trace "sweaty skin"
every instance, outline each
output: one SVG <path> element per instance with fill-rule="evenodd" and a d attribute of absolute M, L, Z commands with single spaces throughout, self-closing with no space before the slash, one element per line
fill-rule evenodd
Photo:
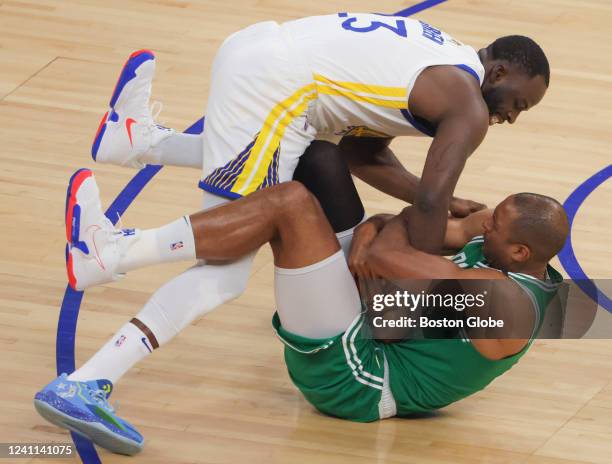
<path fill-rule="evenodd" d="M 335 253 L 340 249 L 337 239 L 316 198 L 297 182 L 286 182 L 254 193 L 246 197 L 211 210 L 200 212 L 190 216 L 196 247 L 196 256 L 200 259 L 223 261 L 233 260 L 260 247 L 266 243 L 270 243 L 274 256 L 274 265 L 285 268 L 300 268 L 319 262 Z M 444 258 L 418 251 L 410 245 L 402 217 L 398 216 L 373 217 L 357 229 L 355 239 L 358 244 L 363 232 L 373 225 L 374 231 L 367 254 L 367 263 L 373 275 L 392 278 L 403 277 L 417 279 L 508 279 L 504 274 L 492 269 L 462 269 Z M 473 218 L 468 218 L 451 225 L 447 239 L 449 247 L 461 246 L 473 235 L 493 233 L 490 212 L 485 211 Z M 518 352 L 526 345 L 527 339 L 480 339 L 473 342 L 475 347 L 488 359 L 499 359 Z M 531 263 L 530 273 L 541 275 L 547 263 L 542 262 L 537 266 Z M 503 216 L 511 214 L 510 210 L 498 207 L 497 211 Z M 500 311 L 508 310 L 505 305 Z"/>
<path fill-rule="evenodd" d="M 428 152 L 422 175 L 420 179 L 404 169 L 388 147 L 390 139 L 369 140 L 352 137 L 343 138 L 340 147 L 353 173 L 379 190 L 415 205 L 404 217 L 414 248 L 436 254 L 441 250 L 445 233 L 447 210 L 458 212 L 457 216 L 464 216 L 485 207 L 479 204 L 458 199 L 452 197 L 456 184 L 468 158 L 482 142 L 490 126 L 505 122 L 514 123 L 522 111 L 526 111 L 540 102 L 546 92 L 547 86 L 543 76 L 530 77 L 520 68 L 505 61 L 491 59 L 488 49 L 482 49 L 478 53 L 486 72 L 481 87 L 473 76 L 454 66 L 434 66 L 423 71 L 416 81 L 409 98 L 409 107 L 412 114 L 425 120 L 436 127 L 436 134 Z"/>
<path fill-rule="evenodd" d="M 421 179 L 407 170 L 397 158 L 389 146 L 393 138 L 344 136 L 338 145 L 338 149 L 347 163 L 352 174 L 378 190 L 400 200 L 410 204 L 414 203 L 415 193 Z M 449 210 L 454 217 L 465 217 L 486 207 L 484 204 L 462 198 L 452 197 Z"/>
<path fill-rule="evenodd" d="M 509 281 L 508 276 L 496 269 L 475 268 L 463 269 L 446 259 L 417 250 L 412 245 L 400 215 L 389 219 L 373 218 L 378 232 L 372 237 L 372 231 L 365 232 L 369 235 L 370 244 L 366 252 L 362 252 L 368 272 L 361 275 L 357 273 L 358 278 L 374 276 L 385 279 L 440 279 Z M 485 240 L 494 243 L 498 234 L 503 242 L 508 241 L 508 228 L 514 217 L 515 212 L 512 207 L 512 196 L 497 206 L 494 211 L 488 210 L 479 212 L 461 221 L 454 221 L 445 238 L 445 246 L 449 248 L 461 247 L 474 236 L 485 234 Z M 489 359 L 496 360 L 518 353 L 528 343 L 528 339 L 473 339 L 472 343 L 481 354 Z M 511 297 L 501 298 L 491 303 L 491 310 L 500 316 L 511 310 L 518 319 L 527 320 L 531 315 L 529 302 L 522 293 L 516 291 L 516 284 L 496 287 L 512 293 Z M 507 260 L 500 269 L 528 274 L 541 280 L 545 274 L 547 262 L 531 259 L 527 256 L 522 256 L 524 245 L 515 245 L 516 251 L 505 253 Z M 361 228 L 366 226 L 366 222 L 355 231 L 354 242 L 361 246 Z M 512 308 L 508 308 L 507 301 L 514 301 Z M 354 252 L 352 248 L 351 258 Z"/>

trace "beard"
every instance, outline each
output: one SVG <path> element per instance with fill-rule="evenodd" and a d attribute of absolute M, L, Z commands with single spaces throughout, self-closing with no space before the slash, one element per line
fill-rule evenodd
<path fill-rule="evenodd" d="M 488 265 L 494 268 L 499 269 L 499 264 L 495 254 L 491 252 L 490 245 L 485 239 L 482 249 L 483 254 Z"/>
<path fill-rule="evenodd" d="M 489 115 L 493 116 L 492 115 L 500 112 L 501 106 L 503 99 L 503 91 L 498 87 L 492 87 L 486 90 L 483 90 L 482 94 L 489 111 Z"/>

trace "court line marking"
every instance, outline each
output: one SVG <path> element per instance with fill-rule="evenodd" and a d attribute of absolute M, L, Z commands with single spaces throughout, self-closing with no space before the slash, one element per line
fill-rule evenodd
<path fill-rule="evenodd" d="M 75 351 L 76 329 L 79 311 L 83 296 L 83 292 L 74 291 L 68 284 L 66 288 L 59 315 L 56 342 L 56 367 L 57 375 L 73 372 L 75 368 Z M 114 225 L 133 201 L 160 170 L 164 166 L 147 165 L 132 178 L 104 213 Z M 92 442 L 71 431 L 73 441 L 81 459 L 84 464 L 102 464 Z M 187 129 L 184 133 L 197 134 L 202 133 L 204 117 Z"/>
<path fill-rule="evenodd" d="M 396 16 L 402 16 L 407 17 L 418 13 L 422 11 L 433 7 L 448 0 L 426 0 L 419 3 L 400 11 L 395 13 Z"/>
<path fill-rule="evenodd" d="M 11 90 L 0 98 L 0 102 L 5 100 L 19 90 L 33 79 L 37 77 L 40 73 L 44 71 L 56 61 L 60 57 L 56 56 L 46 63 L 31 74 L 24 80 L 19 83 Z"/>
<path fill-rule="evenodd" d="M 75 368 L 75 347 L 76 329 L 80 307 L 84 292 L 77 292 L 67 286 L 61 306 L 58 321 L 56 344 L 56 370 L 58 375 L 64 372 L 73 372 Z M 120 216 L 124 213 L 136 197 L 160 170 L 164 166 L 147 165 L 132 178 L 105 212 L 106 216 L 115 224 Z M 71 436 L 83 464 L 102 464 L 92 442 L 71 431 Z M 396 13 L 396 15 L 408 17 L 419 12 L 445 2 L 446 0 L 426 0 Z M 204 122 L 203 117 L 186 130 L 185 133 L 196 134 L 203 132 Z"/>
<path fill-rule="evenodd" d="M 592 192 L 612 176 L 612 163 L 596 173 L 582 183 L 568 196 L 563 205 L 568 217 L 570 225 L 570 231 L 565 246 L 558 255 L 559 260 L 570 278 L 574 281 L 583 292 L 609 312 L 612 313 L 612 302 L 608 296 L 602 292 L 583 270 L 574 252 L 572 242 L 572 228 L 575 217 L 580 207 Z"/>

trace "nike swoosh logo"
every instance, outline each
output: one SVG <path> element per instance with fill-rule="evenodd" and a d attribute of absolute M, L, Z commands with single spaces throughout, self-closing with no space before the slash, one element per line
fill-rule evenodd
<path fill-rule="evenodd" d="M 134 119 L 130 118 L 128 118 L 125 123 L 131 145 L 133 146 L 131 129 L 132 123 L 133 125 L 136 121 Z"/>
<path fill-rule="evenodd" d="M 116 419 L 97 405 L 93 405 L 87 404 L 88 408 L 99 418 L 105 421 L 109 422 L 124 432 L 128 430 Z"/>
<path fill-rule="evenodd" d="M 142 342 L 150 353 L 152 353 L 152 350 L 148 344 L 147 341 L 146 337 L 142 337 L 141 340 Z"/>
<path fill-rule="evenodd" d="M 92 233 L 92 239 L 91 239 L 95 253 L 94 254 L 94 258 L 102 270 L 106 270 L 105 266 L 100 257 L 96 243 L 95 238 L 97 233 L 102 229 L 100 226 L 96 225 L 91 225 L 87 230 L 89 233 L 89 230 L 93 228 L 94 229 Z"/>

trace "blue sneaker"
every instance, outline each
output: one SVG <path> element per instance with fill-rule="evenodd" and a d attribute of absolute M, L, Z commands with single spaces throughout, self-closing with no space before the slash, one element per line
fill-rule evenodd
<path fill-rule="evenodd" d="M 113 452 L 128 455 L 134 455 L 141 451 L 144 445 L 144 438 L 132 425 L 115 415 L 114 410 L 107 400 L 112 391 L 112 382 L 103 379 L 84 382 L 67 380 L 67 374 L 62 374 L 36 394 L 34 398 L 34 405 L 39 414 L 48 421 L 58 426 L 77 433 L 89 439 L 96 444 Z"/>

